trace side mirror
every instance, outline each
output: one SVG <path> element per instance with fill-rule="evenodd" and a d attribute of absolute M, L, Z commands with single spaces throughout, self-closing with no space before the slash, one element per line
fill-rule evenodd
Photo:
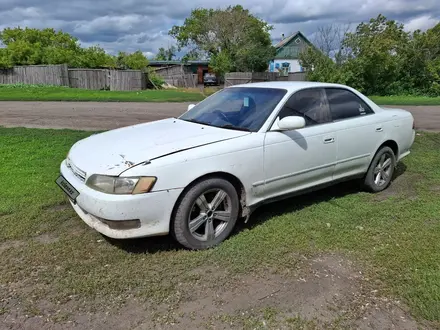
<path fill-rule="evenodd" d="M 283 131 L 292 130 L 303 128 L 307 125 L 304 118 L 299 116 L 288 116 L 278 121 L 278 129 Z"/>
<path fill-rule="evenodd" d="M 195 104 L 191 104 L 189 105 L 188 106 L 187 111 L 191 110 L 194 106 L 195 108 Z"/>

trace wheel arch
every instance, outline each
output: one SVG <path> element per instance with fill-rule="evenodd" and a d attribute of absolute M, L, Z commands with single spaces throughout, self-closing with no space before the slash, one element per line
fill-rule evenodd
<path fill-rule="evenodd" d="M 391 139 L 390 139 L 383 141 L 376 150 L 376 152 L 371 156 L 367 170 L 369 169 L 376 155 L 382 148 L 386 146 L 392 149 L 393 152 L 396 160 L 396 165 L 399 155 L 399 147 L 396 141 Z M 366 171 L 365 174 L 367 173 Z"/>
<path fill-rule="evenodd" d="M 216 171 L 218 172 L 213 172 L 202 175 L 190 182 L 182 191 L 174 204 L 173 209 L 171 213 L 170 224 L 170 233 L 174 232 L 172 227 L 173 221 L 171 221 L 175 215 L 179 204 L 182 199 L 185 195 L 188 190 L 198 183 L 207 179 L 216 178 L 220 178 L 225 180 L 231 183 L 234 187 L 238 195 L 240 208 L 239 215 L 243 217 L 247 215 L 248 210 L 246 206 L 246 194 L 244 186 L 240 179 L 239 179 L 234 175 L 230 173 L 222 171 Z"/>
<path fill-rule="evenodd" d="M 382 148 L 385 146 L 389 147 L 392 149 L 396 159 L 397 160 L 399 156 L 399 147 L 396 141 L 391 139 L 389 139 L 382 143 L 376 151 L 376 153 Z"/>

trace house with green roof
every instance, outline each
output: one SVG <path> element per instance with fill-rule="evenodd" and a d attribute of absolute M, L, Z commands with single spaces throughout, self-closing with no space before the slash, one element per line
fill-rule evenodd
<path fill-rule="evenodd" d="M 299 55 L 303 49 L 312 45 L 310 41 L 299 31 L 286 38 L 282 35 L 282 40 L 275 45 L 276 50 L 276 54 L 274 58 L 269 63 L 269 72 L 280 72 L 284 75 L 287 75 L 289 73 L 300 72 L 304 71 L 299 62 Z"/>

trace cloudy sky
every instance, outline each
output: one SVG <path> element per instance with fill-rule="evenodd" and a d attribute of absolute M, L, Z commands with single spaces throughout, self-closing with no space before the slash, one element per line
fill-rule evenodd
<path fill-rule="evenodd" d="M 239 3 L 256 15 L 273 24 L 275 28 L 271 35 L 275 42 L 283 32 L 286 36 L 294 31 L 300 31 L 310 37 L 318 26 L 336 22 L 347 22 L 357 24 L 381 13 L 406 24 L 408 30 L 420 29 L 424 30 L 433 26 L 440 20 L 440 0 L 289 0 L 244 0 L 240 1 L 218 0 L 186 0 L 181 2 L 174 0 L 0 0 L 0 30 L 6 27 L 25 26 L 38 28 L 51 27 L 69 32 L 79 38 L 82 45 L 87 46 L 98 44 L 110 52 L 142 50 L 146 55 L 151 56 L 161 47 L 167 47 L 173 44 L 173 40 L 167 35 L 169 29 L 176 24 L 181 24 L 193 8 L 202 7 L 218 8 Z"/>

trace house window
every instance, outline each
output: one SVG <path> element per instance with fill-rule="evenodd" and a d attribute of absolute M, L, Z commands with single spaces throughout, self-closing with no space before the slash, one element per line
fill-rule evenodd
<path fill-rule="evenodd" d="M 302 43 L 301 42 L 301 40 L 302 39 L 299 38 L 295 39 L 295 43 L 298 44 Z"/>

